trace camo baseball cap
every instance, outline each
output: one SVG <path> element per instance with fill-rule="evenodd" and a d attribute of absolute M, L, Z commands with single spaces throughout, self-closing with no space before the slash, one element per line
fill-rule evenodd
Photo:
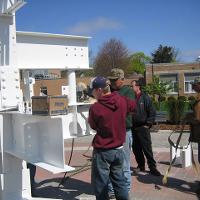
<path fill-rule="evenodd" d="M 110 76 L 109 74 L 108 79 L 112 79 L 110 80 L 115 79 L 123 79 L 124 77 L 124 71 L 121 69 L 117 68 L 113 68 L 111 71 Z"/>

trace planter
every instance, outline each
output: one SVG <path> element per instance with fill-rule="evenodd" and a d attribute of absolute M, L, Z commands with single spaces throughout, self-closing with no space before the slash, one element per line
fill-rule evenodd
<path fill-rule="evenodd" d="M 180 131 L 182 128 L 182 126 L 180 125 L 164 124 L 157 124 L 159 125 L 155 125 L 151 128 L 153 129 L 157 130 L 155 129 L 162 130 L 176 130 Z M 185 131 L 190 131 L 190 125 L 185 125 L 184 128 Z"/>

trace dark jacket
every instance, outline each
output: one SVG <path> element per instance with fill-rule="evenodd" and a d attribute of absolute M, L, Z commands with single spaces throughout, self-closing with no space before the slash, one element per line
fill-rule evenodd
<path fill-rule="evenodd" d="M 146 94 L 142 92 L 140 96 L 138 98 L 137 96 L 136 102 L 137 106 L 136 107 L 136 111 L 133 115 L 133 128 L 141 126 L 146 125 L 150 127 L 154 122 L 155 121 L 156 113 L 155 108 L 154 108 L 150 97 Z"/>
<path fill-rule="evenodd" d="M 127 113 L 130 112 L 134 111 L 136 105 L 135 101 L 133 101 L 125 97 L 120 96 L 117 91 L 110 94 L 105 96 L 104 96 L 91 106 L 89 112 L 89 119 L 88 121 L 92 129 L 96 130 L 96 134 L 93 141 L 93 148 L 108 149 L 115 148 L 121 146 L 125 142 L 126 126 L 125 122 Z"/>

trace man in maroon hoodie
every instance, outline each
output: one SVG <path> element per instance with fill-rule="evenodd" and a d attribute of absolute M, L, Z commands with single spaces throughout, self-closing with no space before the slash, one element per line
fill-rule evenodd
<path fill-rule="evenodd" d="M 107 188 L 110 179 L 114 188 L 115 196 L 117 200 L 128 200 L 128 189 L 126 185 L 126 179 L 124 175 L 123 168 L 124 153 L 123 152 L 123 143 L 125 142 L 126 130 L 126 116 L 128 112 L 132 112 L 136 106 L 135 101 L 129 100 L 128 98 L 120 96 L 117 92 L 110 93 L 110 88 L 107 81 L 104 77 L 96 77 L 91 84 L 92 93 L 96 100 L 98 101 L 90 107 L 89 116 L 89 123 L 92 129 L 96 130 L 96 134 L 93 141 L 93 147 L 92 178 L 92 184 L 94 188 L 95 195 L 97 200 L 109 200 Z"/>

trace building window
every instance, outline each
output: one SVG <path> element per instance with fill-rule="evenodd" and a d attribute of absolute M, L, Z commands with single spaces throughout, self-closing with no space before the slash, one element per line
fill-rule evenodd
<path fill-rule="evenodd" d="M 177 94 L 178 92 L 178 78 L 177 74 L 171 74 L 167 75 L 160 75 L 160 81 L 165 82 L 166 82 L 173 88 L 167 93 L 172 94 Z"/>
<path fill-rule="evenodd" d="M 195 92 L 192 88 L 192 84 L 194 83 L 195 79 L 199 78 L 200 77 L 200 73 L 188 73 L 184 75 L 185 77 L 184 85 L 184 89 L 185 93 L 195 93 Z"/>
<path fill-rule="evenodd" d="M 40 90 L 40 96 L 44 96 L 48 95 L 47 88 L 48 87 L 41 87 Z"/>

